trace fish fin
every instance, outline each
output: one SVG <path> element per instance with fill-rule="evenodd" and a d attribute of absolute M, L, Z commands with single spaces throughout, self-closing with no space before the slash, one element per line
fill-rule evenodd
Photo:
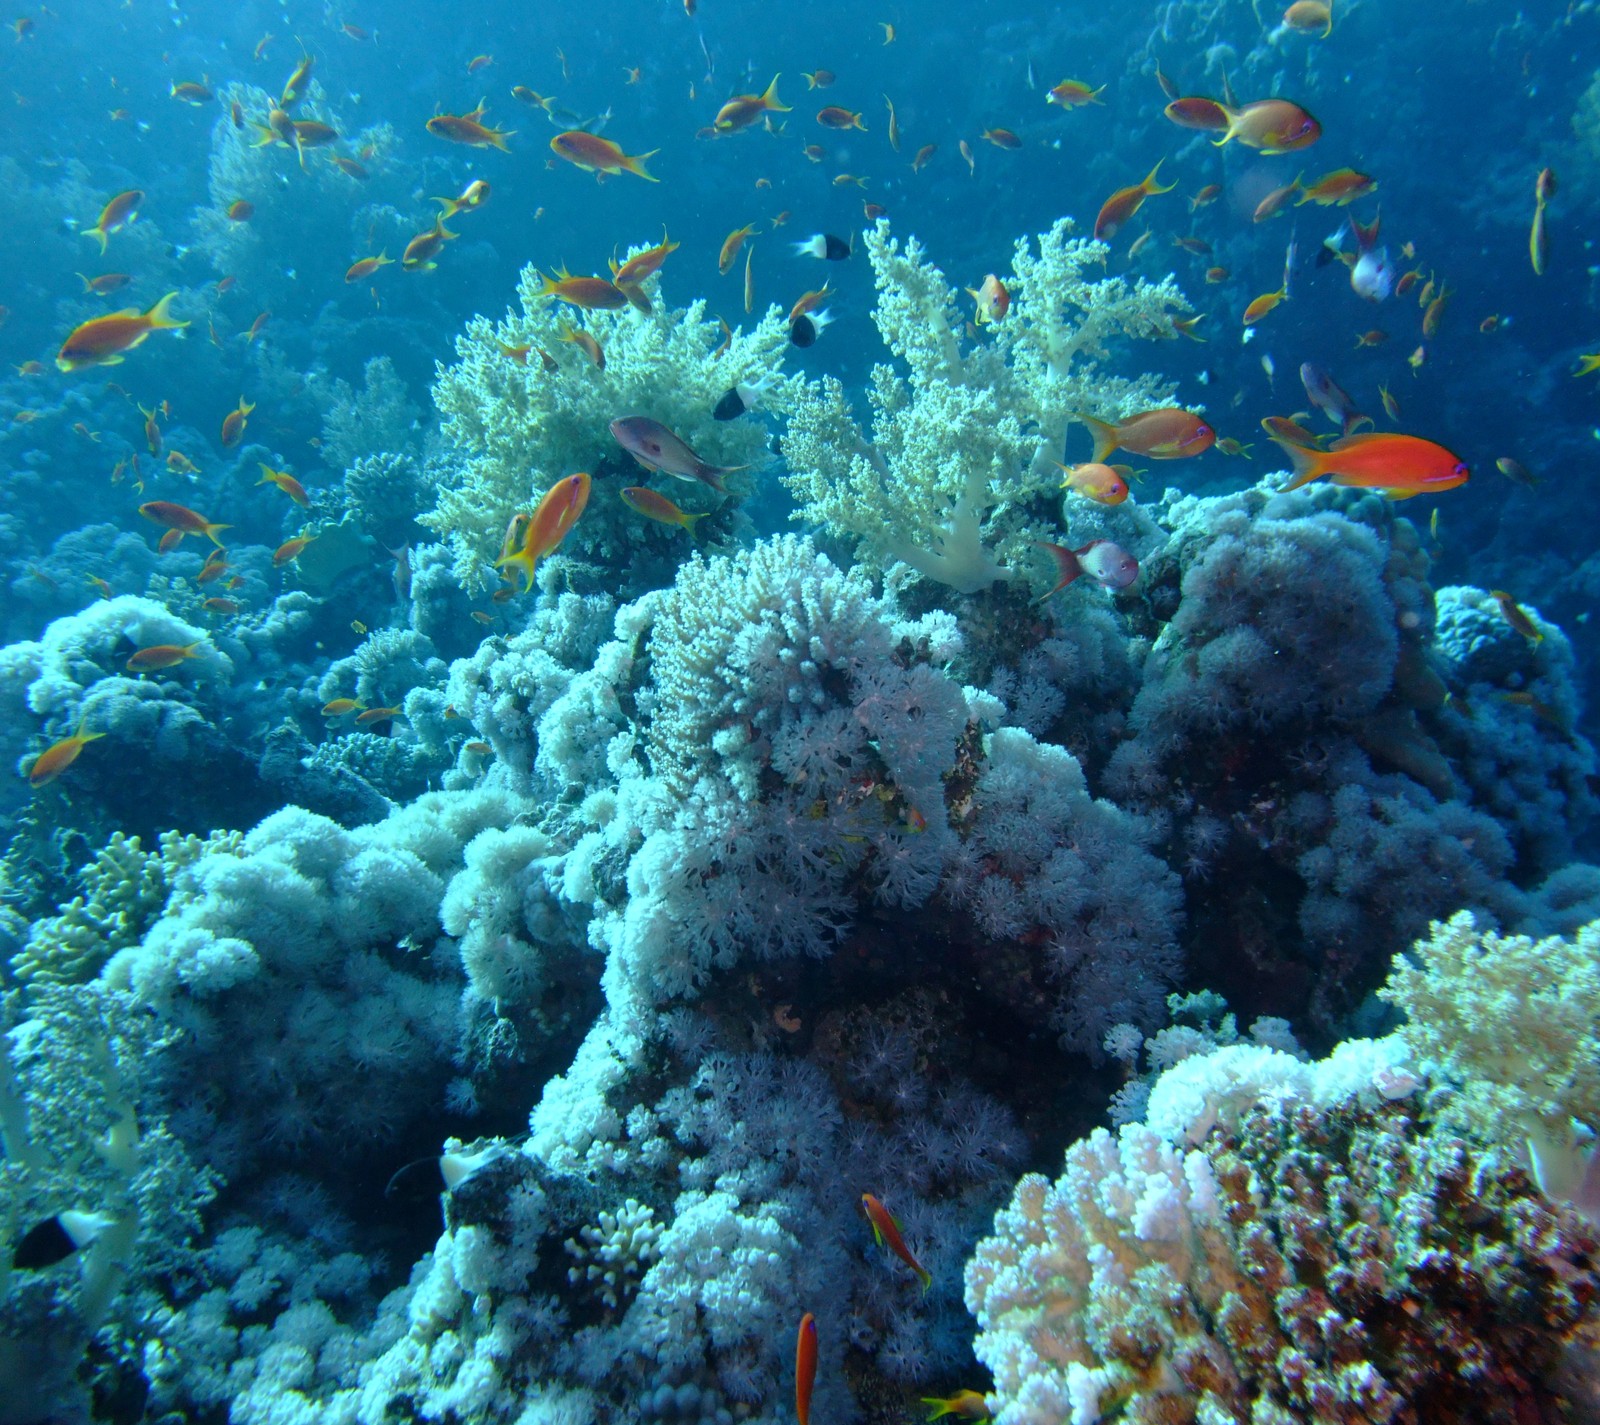
<path fill-rule="evenodd" d="M 652 150 L 638 156 L 625 156 L 623 166 L 628 171 L 650 182 L 660 181 L 648 172 L 644 166 L 645 161 L 653 156 L 660 150 Z"/>
<path fill-rule="evenodd" d="M 180 294 L 175 290 L 161 297 L 145 314 L 152 330 L 184 328 L 191 324 L 187 321 L 174 319 L 170 314 L 170 304 Z"/>
<path fill-rule="evenodd" d="M 203 533 L 219 548 L 223 547 L 221 542 L 216 535 L 222 531 L 234 527 L 230 524 L 220 523 L 206 523 Z"/>
<path fill-rule="evenodd" d="M 518 131 L 491 131 L 491 144 L 502 152 L 510 152 L 505 140 L 514 135 Z"/>
<path fill-rule="evenodd" d="M 1036 545 L 1050 554 L 1057 567 L 1057 571 L 1061 576 L 1060 581 L 1036 602 L 1043 603 L 1055 593 L 1066 587 L 1083 574 L 1083 570 L 1080 561 L 1074 552 L 1064 546 L 1044 541 L 1033 541 Z"/>
<path fill-rule="evenodd" d="M 97 240 L 102 257 L 107 251 L 107 234 L 97 225 L 83 231 L 83 235 Z"/>
<path fill-rule="evenodd" d="M 1164 187 L 1157 185 L 1155 181 L 1164 160 L 1160 159 L 1140 185 L 1149 197 L 1171 192 L 1177 185 L 1176 180 Z"/>
<path fill-rule="evenodd" d="M 1288 483 L 1280 487 L 1278 493 L 1283 493 L 1294 490 L 1327 474 L 1327 462 L 1325 453 L 1314 448 L 1301 445 L 1269 432 L 1269 437 L 1288 454 L 1293 465 L 1294 475 Z"/>
<path fill-rule="evenodd" d="M 762 96 L 762 103 L 769 111 L 784 112 L 791 112 L 791 107 L 782 105 L 781 101 L 778 97 L 776 91 L 781 74 L 776 74 Z"/>
<path fill-rule="evenodd" d="M 1218 106 L 1227 117 L 1228 122 L 1227 127 L 1221 138 L 1211 141 L 1214 146 L 1220 147 L 1224 146 L 1234 139 L 1239 131 L 1241 114 L 1226 102 L 1219 102 Z"/>
<path fill-rule="evenodd" d="M 1087 427 L 1095 443 L 1094 451 L 1091 457 L 1091 463 L 1105 463 L 1105 458 L 1120 447 L 1116 428 L 1110 424 L 1083 413 L 1076 413 L 1075 418 Z"/>

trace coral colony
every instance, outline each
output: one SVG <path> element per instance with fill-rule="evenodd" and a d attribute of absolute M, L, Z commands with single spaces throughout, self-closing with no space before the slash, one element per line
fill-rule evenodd
<path fill-rule="evenodd" d="M 861 391 L 797 363 L 792 318 L 773 306 L 731 334 L 652 254 L 608 310 L 552 301 L 559 278 L 528 266 L 510 311 L 465 322 L 433 383 L 433 430 L 387 358 L 372 358 L 359 385 L 280 369 L 326 407 L 321 457 L 345 473 L 310 534 L 222 548 L 218 521 L 288 506 L 260 446 L 231 505 L 200 470 L 170 547 L 93 520 L 41 554 L 0 646 L 0 736 L 9 765 L 0 941 L 0 1425 L 104 1419 L 275 1425 L 789 1425 L 905 1421 L 931 1409 L 1012 1425 L 1421 1425 L 1593 1418 L 1600 1301 L 1600 869 L 1583 863 L 1594 773 L 1571 643 L 1552 620 L 1487 588 L 1434 586 L 1423 524 L 1377 490 L 1268 478 L 1232 491 L 1085 500 L 1057 463 L 1092 418 L 1139 464 L 1215 434 L 1155 366 L 1193 310 L 1175 281 L 1107 275 L 1107 247 L 1064 220 L 1016 245 L 981 324 L 921 244 L 878 220 L 837 256 L 870 265 L 885 356 Z M 244 131 L 221 126 L 211 187 L 267 225 L 287 200 Z M 241 221 L 216 215 L 207 240 L 273 304 L 292 290 Z M 221 93 L 263 113 L 276 97 L 243 84 Z M 758 518 L 786 490 L 795 529 Z M 318 91 L 294 122 L 334 118 Z M 308 183 L 352 181 L 323 162 Z"/>

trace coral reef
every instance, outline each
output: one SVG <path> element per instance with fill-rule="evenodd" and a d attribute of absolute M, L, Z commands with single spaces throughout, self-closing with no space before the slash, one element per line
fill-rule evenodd
<path fill-rule="evenodd" d="M 1061 1178 L 1027 1174 L 966 1268 L 967 1300 L 981 1327 L 975 1350 L 996 1378 L 988 1398 L 998 1423 L 1195 1419 L 1216 1422 L 1511 1422 L 1552 1416 L 1564 1341 L 1595 1316 L 1600 1286 L 1592 1261 L 1596 1242 L 1577 1219 L 1544 1204 L 1524 1175 L 1440 1126 L 1390 1047 L 1352 1042 L 1318 1066 L 1242 1045 L 1186 1060 L 1162 1078 L 1186 1080 L 1172 1103 L 1150 1105 L 1165 1126 L 1125 1125 L 1115 1136 L 1100 1129 L 1070 1148 Z"/>
<path fill-rule="evenodd" d="M 1191 310 L 1172 280 L 1088 279 L 1083 269 L 1104 261 L 1105 245 L 1071 236 L 1072 222 L 1064 218 L 1038 240 L 1037 256 L 1027 240 L 1018 241 L 1008 278 L 1012 309 L 987 340 L 965 348 L 956 295 L 913 238 L 902 248 L 883 219 L 864 236 L 880 295 L 873 319 L 905 373 L 885 364 L 873 368 L 871 432 L 857 426 L 843 384 L 830 376 L 794 397 L 784 438 L 785 482 L 800 508 L 795 516 L 855 544 L 859 558 L 875 565 L 901 559 L 928 577 L 969 594 L 1028 567 L 1030 541 L 1060 534 L 1046 496 L 1058 486 L 1068 427 L 1080 411 L 1111 420 L 1168 402 L 1172 389 L 1151 375 L 1129 380 L 1100 369 L 1115 338 L 1171 336 L 1171 312 Z"/>

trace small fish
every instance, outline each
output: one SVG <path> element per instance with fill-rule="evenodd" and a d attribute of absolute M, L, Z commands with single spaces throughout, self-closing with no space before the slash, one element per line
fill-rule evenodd
<path fill-rule="evenodd" d="M 300 60 L 286 82 L 279 101 L 279 107 L 286 110 L 304 96 L 315 62 L 314 56 L 303 50 Z"/>
<path fill-rule="evenodd" d="M 836 81 L 836 75 L 832 71 L 825 69 L 819 69 L 811 73 L 802 72 L 802 77 L 806 80 L 808 90 L 830 87 Z"/>
<path fill-rule="evenodd" d="M 897 1222 L 878 1198 L 869 1193 L 864 1193 L 861 1200 L 876 1242 L 880 1246 L 886 1246 L 920 1278 L 924 1293 L 931 1287 L 931 1274 L 918 1261 L 904 1242 Z"/>
<path fill-rule="evenodd" d="M 853 112 L 838 106 L 825 106 L 816 114 L 816 121 L 822 126 L 837 130 L 855 129 L 865 132 L 867 127 L 862 121 L 861 113 Z"/>
<path fill-rule="evenodd" d="M 1221 184 L 1211 183 L 1204 186 L 1190 197 L 1190 209 L 1191 213 L 1215 203 L 1222 193 Z"/>
<path fill-rule="evenodd" d="M 1177 185 L 1158 186 L 1157 177 L 1161 165 L 1159 161 L 1141 183 L 1118 190 L 1109 197 L 1102 206 L 1096 219 L 1093 234 L 1096 239 L 1105 240 L 1112 238 L 1139 209 L 1147 198 L 1172 191 Z"/>
<path fill-rule="evenodd" d="M 1544 635 L 1527 613 L 1510 594 L 1502 590 L 1490 590 L 1490 597 L 1494 599 L 1503 618 L 1512 629 L 1532 644 L 1537 645 L 1543 641 Z"/>
<path fill-rule="evenodd" d="M 1042 603 L 1085 574 L 1106 589 L 1119 590 L 1130 586 L 1138 578 L 1139 566 L 1136 559 L 1111 541 L 1101 539 L 1092 541 L 1076 550 L 1044 541 L 1035 541 L 1055 562 L 1059 582 L 1036 602 Z"/>
<path fill-rule="evenodd" d="M 686 481 L 703 483 L 719 493 L 727 493 L 722 477 L 747 467 L 719 467 L 705 462 L 683 441 L 667 428 L 649 417 L 631 416 L 613 420 L 608 427 L 614 438 L 645 469 L 671 475 Z"/>
<path fill-rule="evenodd" d="M 1478 325 L 1479 333 L 1492 334 L 1507 322 L 1500 314 L 1494 313 L 1483 318 Z"/>
<path fill-rule="evenodd" d="M 1537 488 L 1540 482 L 1524 465 L 1510 457 L 1502 457 L 1496 460 L 1496 468 L 1504 475 L 1515 483 L 1531 490 Z"/>
<path fill-rule="evenodd" d="M 271 484 L 279 488 L 296 504 L 303 507 L 310 507 L 310 498 L 299 481 L 286 472 L 274 470 L 264 463 L 257 462 L 262 474 L 256 485 Z"/>
<path fill-rule="evenodd" d="M 276 548 L 272 556 L 272 563 L 275 568 L 280 568 L 296 559 L 316 539 L 315 535 L 301 535 L 286 541 Z"/>
<path fill-rule="evenodd" d="M 620 492 L 620 497 L 624 504 L 639 514 L 661 523 L 678 526 L 694 534 L 695 523 L 705 517 L 704 513 L 692 514 L 683 510 L 668 498 L 648 488 L 649 487 L 624 487 Z"/>
<path fill-rule="evenodd" d="M 1174 235 L 1173 240 L 1174 245 L 1192 254 L 1202 256 L 1209 256 L 1213 251 L 1212 244 L 1205 239 L 1192 235 Z"/>
<path fill-rule="evenodd" d="M 1129 247 L 1128 256 L 1130 260 L 1136 258 L 1147 247 L 1154 237 L 1154 228 L 1147 228 Z"/>
<path fill-rule="evenodd" d="M 604 370 L 606 365 L 604 351 L 598 340 L 589 332 L 574 328 L 562 322 L 560 341 L 574 345 L 585 354 L 596 369 Z"/>
<path fill-rule="evenodd" d="M 1020 137 L 1011 130 L 997 127 L 992 127 L 982 131 L 980 137 L 1000 149 L 1011 151 L 1019 150 L 1023 146 Z"/>
<path fill-rule="evenodd" d="M 331 162 L 336 166 L 347 176 L 358 181 L 367 181 L 370 177 L 369 171 L 360 162 L 345 156 L 333 154 L 329 156 Z"/>
<path fill-rule="evenodd" d="M 448 220 L 463 211 L 474 211 L 483 206 L 490 196 L 491 188 L 487 181 L 479 179 L 468 184 L 459 196 L 454 198 L 435 197 L 431 200 L 442 205 L 443 210 L 440 215 L 441 221 Z"/>
<path fill-rule="evenodd" d="M 1542 168 L 1536 179 L 1536 199 L 1529 239 L 1529 248 L 1531 264 L 1536 275 L 1543 275 L 1547 261 L 1548 245 L 1545 218 L 1545 210 L 1548 199 L 1555 191 L 1556 181 L 1552 169 Z"/>
<path fill-rule="evenodd" d="M 432 229 L 415 235 L 407 244 L 402 255 L 401 264 L 404 271 L 434 271 L 438 264 L 433 260 L 442 250 L 445 243 L 454 239 L 460 235 L 446 229 L 441 215 Z"/>
<path fill-rule="evenodd" d="M 222 542 L 216 536 L 222 531 L 233 527 L 228 524 L 210 522 L 193 510 L 175 503 L 164 501 L 152 501 L 138 506 L 138 513 L 143 517 L 181 536 L 191 534 L 204 536 L 220 547 Z"/>
<path fill-rule="evenodd" d="M 1010 293 L 1001 279 L 992 273 L 987 275 L 978 289 L 964 289 L 976 302 L 976 321 L 979 326 L 1002 321 L 1009 310 L 1011 302 Z"/>
<path fill-rule="evenodd" d="M 491 128 L 481 123 L 486 107 L 481 103 L 476 109 L 464 115 L 437 114 L 426 122 L 427 131 L 437 137 L 456 143 L 476 148 L 493 147 L 503 152 L 510 152 L 505 141 L 516 132 Z"/>
<path fill-rule="evenodd" d="M 1285 286 L 1273 292 L 1262 294 L 1251 301 L 1243 313 L 1242 324 L 1246 327 L 1251 327 L 1258 323 L 1287 297 L 1287 290 Z"/>
<path fill-rule="evenodd" d="M 1390 390 L 1386 385 L 1380 385 L 1379 392 L 1381 400 L 1387 416 L 1392 421 L 1397 423 L 1401 420 L 1399 403 Z"/>
<path fill-rule="evenodd" d="M 469 76 L 477 73 L 490 66 L 494 63 L 494 56 L 485 53 L 476 55 L 467 62 L 466 71 Z"/>
<path fill-rule="evenodd" d="M 1328 0 L 1294 0 L 1285 11 L 1281 22 L 1285 28 L 1305 33 L 1321 30 L 1320 38 L 1327 38 L 1332 28 L 1332 7 Z"/>
<path fill-rule="evenodd" d="M 791 344 L 802 349 L 812 346 L 825 328 L 834 320 L 826 311 L 816 311 L 791 320 L 788 330 L 788 338 Z"/>
<path fill-rule="evenodd" d="M 403 715 L 403 709 L 399 706 L 368 708 L 357 714 L 354 721 L 357 726 L 368 726 L 378 722 L 391 721 L 395 718 Z"/>
<path fill-rule="evenodd" d="M 887 22 L 877 22 L 879 26 L 884 32 L 884 37 L 882 43 L 885 46 L 891 45 L 895 40 L 897 36 L 897 29 L 894 24 Z"/>
<path fill-rule="evenodd" d="M 969 1389 L 962 1389 L 949 1398 L 922 1398 L 922 1403 L 933 1408 L 927 1418 L 930 1422 L 948 1415 L 976 1421 L 988 1420 L 992 1415 L 985 1396 L 982 1392 Z"/>
<path fill-rule="evenodd" d="M 833 235 L 818 233 L 805 240 L 792 242 L 792 246 L 796 255 L 810 256 L 820 260 L 841 261 L 850 258 L 853 250 L 851 242 Z"/>
<path fill-rule="evenodd" d="M 1087 426 L 1095 442 L 1092 463 L 1104 463 L 1107 456 L 1117 449 L 1154 459 L 1174 459 L 1198 456 L 1215 442 L 1215 432 L 1200 416 L 1176 407 L 1154 409 L 1138 413 L 1115 425 L 1080 413 L 1074 417 Z"/>
<path fill-rule="evenodd" d="M 729 133 L 750 127 L 772 112 L 786 113 L 791 111 L 789 106 L 783 105 L 777 94 L 777 86 L 781 75 L 776 74 L 763 94 L 748 94 L 738 95 L 726 102 L 717 113 L 712 126 L 717 133 Z"/>
<path fill-rule="evenodd" d="M 542 285 L 536 295 L 540 297 L 552 297 L 584 310 L 615 310 L 628 305 L 628 296 L 612 282 L 600 277 L 574 276 L 563 267 L 558 268 L 553 278 L 537 272 Z"/>
<path fill-rule="evenodd" d="M 1342 435 L 1349 436 L 1363 424 L 1373 425 L 1371 418 L 1358 412 L 1350 395 L 1341 388 L 1328 372 L 1310 362 L 1302 363 L 1299 371 L 1308 399 L 1332 421 L 1340 426 Z"/>
<path fill-rule="evenodd" d="M 660 270 L 667 257 L 681 245 L 677 242 L 670 241 L 664 228 L 662 242 L 631 258 L 619 267 L 613 266 L 613 284 L 621 288 L 636 286 Z"/>
<path fill-rule="evenodd" d="M 532 588 L 537 565 L 540 559 L 552 553 L 562 542 L 586 507 L 591 487 L 590 476 L 585 472 L 579 472 L 557 482 L 544 496 L 531 515 L 518 513 L 507 535 L 506 544 L 512 547 L 495 562 L 495 567 L 521 572 L 524 577 L 523 593 Z"/>
<path fill-rule="evenodd" d="M 817 1365 L 818 1343 L 815 1319 L 811 1312 L 802 1314 L 797 1333 L 795 1380 L 795 1400 L 798 1425 L 810 1425 L 810 1409 Z"/>
<path fill-rule="evenodd" d="M 1355 344 L 1355 349 L 1370 348 L 1378 346 L 1387 341 L 1388 333 L 1380 329 L 1370 329 L 1364 333 L 1358 334 Z"/>
<path fill-rule="evenodd" d="M 1292 182 L 1269 192 L 1258 204 L 1253 213 L 1252 221 L 1257 223 L 1266 221 L 1277 215 L 1287 205 L 1289 200 L 1302 190 L 1302 175 L 1298 175 Z"/>
<path fill-rule="evenodd" d="M 1154 76 L 1168 101 L 1179 99 L 1180 92 L 1175 82 L 1161 70 L 1159 59 L 1154 64 Z"/>
<path fill-rule="evenodd" d="M 1233 437 L 1225 437 L 1218 440 L 1215 447 L 1219 452 L 1229 456 L 1252 459 L 1251 451 L 1253 446 L 1243 444 Z"/>
<path fill-rule="evenodd" d="M 1215 266 L 1207 269 L 1204 275 L 1205 282 L 1212 285 L 1219 284 L 1227 280 L 1231 276 L 1230 269 L 1223 266 Z"/>
<path fill-rule="evenodd" d="M 125 667 L 130 671 L 143 672 L 163 670 L 176 666 L 185 661 L 205 658 L 205 653 L 197 652 L 204 640 L 199 640 L 187 645 L 163 644 L 140 648 L 126 661 Z"/>
<path fill-rule="evenodd" d="M 242 606 L 236 601 L 225 597 L 213 596 L 203 601 L 202 608 L 208 612 L 232 616 L 240 612 Z"/>
<path fill-rule="evenodd" d="M 226 448 L 239 444 L 245 433 L 248 415 L 256 408 L 254 403 L 248 403 L 241 395 L 237 408 L 229 413 L 222 422 L 220 436 L 222 445 Z"/>
<path fill-rule="evenodd" d="M 746 314 L 752 314 L 754 305 L 753 260 L 753 246 L 747 249 L 744 273 L 744 288 L 743 292 L 744 308 Z"/>
<path fill-rule="evenodd" d="M 896 153 L 900 152 L 901 146 L 901 139 L 896 115 L 893 103 L 885 93 L 883 97 L 888 111 L 888 120 L 887 135 L 891 148 Z"/>
<path fill-rule="evenodd" d="M 735 261 L 738 253 L 748 238 L 755 236 L 760 232 L 756 225 L 747 225 L 729 233 L 722 243 L 718 258 L 719 273 L 726 275 Z"/>
<path fill-rule="evenodd" d="M 108 581 L 101 577 L 90 574 L 86 576 L 86 581 L 95 588 L 101 599 L 109 599 L 112 595 L 112 587 Z"/>
<path fill-rule="evenodd" d="M 375 256 L 370 256 L 360 259 L 348 268 L 344 277 L 345 284 L 352 284 L 368 278 L 384 265 L 393 265 L 394 260 L 387 257 L 385 249 Z"/>
<path fill-rule="evenodd" d="M 107 735 L 103 733 L 90 733 L 86 731 L 87 714 L 83 713 L 77 729 L 74 733 L 50 745 L 34 760 L 27 774 L 30 785 L 35 788 L 45 785 L 54 780 L 73 764 L 87 744 Z"/>
<path fill-rule="evenodd" d="M 1378 180 L 1350 168 L 1342 168 L 1325 174 L 1307 187 L 1302 188 L 1296 206 L 1310 202 L 1322 206 L 1344 206 L 1375 191 Z"/>
<path fill-rule="evenodd" d="M 937 144 L 929 143 L 920 147 L 909 165 L 914 172 L 920 172 L 928 163 L 937 151 Z"/>
<path fill-rule="evenodd" d="M 958 148 L 963 159 L 967 162 L 969 169 L 969 176 L 975 176 L 975 159 L 968 141 L 964 138 L 959 141 Z"/>
<path fill-rule="evenodd" d="M 199 469 L 182 451 L 172 450 L 167 453 L 165 463 L 168 469 L 176 474 L 191 475 L 197 475 L 201 473 Z"/>
<path fill-rule="evenodd" d="M 182 102 L 198 107 L 210 102 L 214 99 L 214 92 L 204 83 L 189 81 L 173 81 L 170 87 L 170 96 Z"/>
<path fill-rule="evenodd" d="M 1126 501 L 1129 492 L 1127 481 L 1117 468 L 1097 462 L 1087 462 L 1073 467 L 1055 463 L 1066 474 L 1062 486 L 1102 505 L 1116 505 Z"/>
<path fill-rule="evenodd" d="M 119 289 L 131 280 L 131 275 L 123 273 L 115 273 L 105 274 L 90 278 L 81 273 L 76 273 L 84 285 L 84 293 L 102 296 Z"/>
<path fill-rule="evenodd" d="M 1288 100 L 1273 98 L 1251 102 L 1238 108 L 1220 105 L 1228 123 L 1222 137 L 1212 142 L 1219 147 L 1234 141 L 1270 156 L 1296 151 L 1311 146 L 1321 137 L 1321 124 L 1304 108 Z"/>
<path fill-rule="evenodd" d="M 255 213 L 255 206 L 246 200 L 239 199 L 230 204 L 226 210 L 226 215 L 229 220 L 242 223 L 250 221 Z"/>
<path fill-rule="evenodd" d="M 1067 110 L 1091 104 L 1104 104 L 1099 97 L 1107 86 L 1092 88 L 1083 82 L 1074 80 L 1064 80 L 1047 91 L 1045 98 L 1047 103 L 1055 104 Z"/>
<path fill-rule="evenodd" d="M 463 750 L 476 756 L 487 756 L 492 755 L 493 751 L 491 744 L 485 741 L 474 739 L 463 744 Z"/>
<path fill-rule="evenodd" d="M 1427 493 L 1438 493 L 1466 483 L 1470 472 L 1465 462 L 1441 445 L 1409 434 L 1365 433 L 1347 436 L 1334 442 L 1327 451 L 1309 447 L 1269 430 L 1272 439 L 1290 456 L 1295 471 L 1292 480 L 1281 489 L 1288 492 L 1325 476 L 1337 485 L 1378 489 L 1388 498 L 1399 500 Z"/>
<path fill-rule="evenodd" d="M 190 325 L 187 321 L 177 320 L 170 315 L 170 304 L 179 294 L 175 291 L 168 293 L 143 313 L 131 308 L 83 322 L 70 333 L 56 357 L 56 366 L 65 373 L 97 365 L 119 364 L 124 360 L 123 353 L 142 344 L 153 331 L 180 329 Z"/>
<path fill-rule="evenodd" d="M 262 311 L 256 317 L 247 331 L 241 334 L 248 344 L 253 344 L 259 337 L 267 321 L 271 315 L 270 311 Z"/>

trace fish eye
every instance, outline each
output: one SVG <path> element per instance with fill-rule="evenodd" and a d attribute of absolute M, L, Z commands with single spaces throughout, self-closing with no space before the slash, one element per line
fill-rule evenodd
<path fill-rule="evenodd" d="M 1469 469 L 1465 461 L 1458 461 L 1455 466 L 1453 473 L 1465 479 L 1469 473 Z"/>

